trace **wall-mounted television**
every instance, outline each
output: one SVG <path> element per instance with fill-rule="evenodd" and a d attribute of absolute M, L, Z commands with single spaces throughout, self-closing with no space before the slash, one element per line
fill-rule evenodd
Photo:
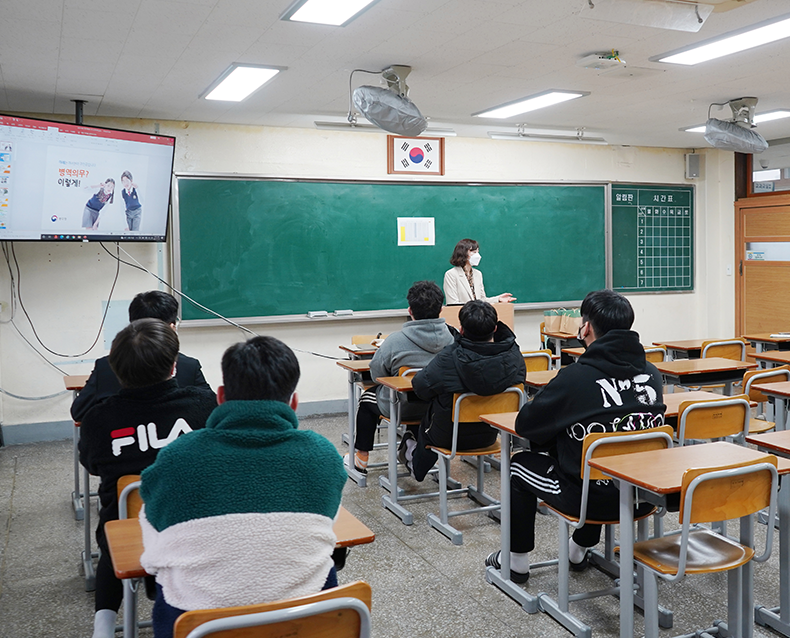
<path fill-rule="evenodd" d="M 166 240 L 175 144 L 173 137 L 4 115 L 0 115 L 0 241 L 34 240 L 45 241 L 138 241 L 161 242 Z"/>

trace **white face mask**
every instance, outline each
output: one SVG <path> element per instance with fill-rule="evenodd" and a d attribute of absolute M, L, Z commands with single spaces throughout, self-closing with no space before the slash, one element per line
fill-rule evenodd
<path fill-rule="evenodd" d="M 469 263 L 474 267 L 475 267 L 479 264 L 481 260 L 481 256 L 478 251 L 470 255 L 469 259 Z"/>

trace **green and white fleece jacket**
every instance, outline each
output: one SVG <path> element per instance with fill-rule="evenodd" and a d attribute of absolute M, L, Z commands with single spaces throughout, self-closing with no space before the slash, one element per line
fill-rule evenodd
<path fill-rule="evenodd" d="M 179 438 L 160 451 L 155 463 L 142 473 L 141 494 L 145 504 L 140 516 L 144 546 L 141 563 L 148 573 L 155 574 L 168 604 L 186 610 L 254 604 L 320 592 L 333 564 L 332 555 L 336 540 L 332 525 L 339 509 L 342 490 L 347 478 L 341 458 L 332 443 L 313 431 L 299 430 L 297 417 L 287 404 L 274 401 L 229 401 L 215 408 L 204 429 Z"/>

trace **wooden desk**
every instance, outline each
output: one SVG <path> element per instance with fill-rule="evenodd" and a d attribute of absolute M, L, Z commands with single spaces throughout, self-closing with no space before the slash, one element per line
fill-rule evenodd
<path fill-rule="evenodd" d="M 543 331 L 542 334 L 550 344 L 553 344 L 555 355 L 561 356 L 562 348 L 566 346 L 566 342 L 578 339 L 578 334 L 559 332 L 553 332 Z"/>
<path fill-rule="evenodd" d="M 575 347 L 573 348 L 563 348 L 561 353 L 567 354 L 574 359 L 575 362 L 579 357 L 585 352 L 585 348 L 581 347 Z"/>
<path fill-rule="evenodd" d="M 360 384 L 369 379 L 370 359 L 350 359 L 336 362 L 338 366 L 346 370 L 348 375 L 348 430 L 346 434 L 351 464 L 344 466 L 349 477 L 362 488 L 367 485 L 367 475 L 357 471 L 353 462 L 356 421 L 356 416 L 358 401 L 357 390 Z"/>
<path fill-rule="evenodd" d="M 348 354 L 350 359 L 369 359 L 374 355 L 378 348 L 369 344 L 359 344 L 357 345 L 340 345 L 339 348 Z"/>
<path fill-rule="evenodd" d="M 689 391 L 687 392 L 668 393 L 663 395 L 663 401 L 666 406 L 665 418 L 676 418 L 678 415 L 680 404 L 687 401 L 707 401 L 720 400 L 726 397 L 713 392 L 703 391 Z"/>
<path fill-rule="evenodd" d="M 525 385 L 528 394 L 534 394 L 543 387 L 545 386 L 558 374 L 559 370 L 540 371 L 536 371 L 528 372 L 526 376 Z"/>
<path fill-rule="evenodd" d="M 778 333 L 751 333 L 753 334 L 743 336 L 755 349 L 757 354 L 770 350 L 790 350 L 790 335 L 778 337 L 773 337 L 770 335 Z"/>
<path fill-rule="evenodd" d="M 99 496 L 96 492 L 90 493 L 90 476 L 88 470 L 80 466 L 79 453 L 80 423 L 74 421 L 73 428 L 73 466 L 74 488 L 71 494 L 71 499 L 75 520 L 83 520 L 83 550 L 81 555 L 86 591 L 95 591 L 95 571 L 92 559 L 99 556 L 92 551 L 92 538 L 93 532 L 91 524 L 90 503 L 90 496 Z M 90 375 L 66 375 L 62 378 L 66 389 L 72 391 L 74 399 L 84 387 Z M 80 478 L 82 474 L 82 488 Z"/>
<path fill-rule="evenodd" d="M 666 385 L 699 386 L 721 383 L 725 384 L 725 394 L 732 395 L 732 382 L 741 380 L 746 371 L 757 368 L 757 364 L 714 357 L 702 359 L 682 359 L 655 363 L 656 368 L 661 372 Z"/>
<path fill-rule="evenodd" d="M 413 525 L 413 514 L 400 503 L 426 496 L 422 495 L 402 496 L 398 487 L 397 432 L 401 421 L 400 398 L 412 389 L 412 376 L 396 376 L 394 377 L 381 377 L 376 379 L 377 383 L 388 388 L 390 393 L 390 422 L 387 429 L 388 455 L 388 472 L 387 477 L 379 476 L 379 484 L 388 492 L 381 497 L 383 506 L 398 516 L 405 525 Z"/>
<path fill-rule="evenodd" d="M 669 360 L 699 358 L 701 351 L 703 341 L 707 341 L 710 339 L 693 339 L 690 340 L 656 341 L 652 343 L 657 346 L 664 346 L 667 350 L 667 355 Z"/>
<path fill-rule="evenodd" d="M 774 404 L 775 424 L 775 430 L 780 431 L 787 430 L 787 417 L 790 398 L 790 381 L 782 381 L 784 382 L 764 383 L 757 383 L 752 385 L 753 388 L 761 392 L 770 398 Z"/>
<path fill-rule="evenodd" d="M 633 610 L 634 600 L 634 589 L 624 584 L 632 582 L 634 569 L 633 548 L 634 539 L 633 522 L 634 492 L 636 488 L 661 496 L 681 492 L 683 472 L 692 467 L 713 467 L 748 461 L 764 457 L 763 453 L 745 447 L 723 442 L 704 444 L 592 459 L 589 464 L 620 481 L 620 561 L 621 577 L 620 600 L 620 638 L 631 638 L 634 634 Z M 743 616 L 743 637 L 751 637 L 753 633 L 753 591 L 751 580 L 751 569 L 744 568 L 744 593 L 741 605 Z M 751 534 L 751 526 L 747 521 L 742 528 L 742 534 Z"/>
<path fill-rule="evenodd" d="M 779 573 L 780 577 L 779 606 L 770 608 L 758 604 L 755 608 L 755 620 L 758 624 L 770 627 L 785 636 L 790 636 L 790 482 L 785 478 L 780 485 L 779 498 Z M 786 430 L 746 436 L 746 442 L 755 445 L 761 450 L 775 454 L 779 457 L 780 463 L 790 458 L 790 431 Z"/>
<path fill-rule="evenodd" d="M 773 350 L 769 351 L 766 351 L 752 355 L 755 360 L 760 364 L 760 367 L 769 368 L 790 364 L 790 351 L 778 350 Z"/>
<path fill-rule="evenodd" d="M 492 305 L 497 312 L 498 320 L 502 322 L 514 331 L 514 307 L 512 303 L 493 303 Z M 460 330 L 460 322 L 457 315 L 464 304 L 459 305 L 443 306 L 439 316 L 444 319 L 448 325 L 453 326 L 456 330 Z"/>
<path fill-rule="evenodd" d="M 115 574 L 120 579 L 138 579 L 148 575 L 139 563 L 143 550 L 142 530 L 137 518 L 108 521 L 105 526 L 105 533 Z M 336 538 L 336 548 L 349 547 L 373 542 L 376 535 L 365 525 L 341 505 L 334 527 Z M 136 591 L 129 587 L 124 587 L 124 615 L 131 616 L 124 621 L 124 638 L 132 638 L 136 634 L 137 618 L 137 608 Z"/>

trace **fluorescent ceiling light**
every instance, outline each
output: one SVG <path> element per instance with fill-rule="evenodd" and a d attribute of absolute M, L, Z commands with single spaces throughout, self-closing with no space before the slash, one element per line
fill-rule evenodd
<path fill-rule="evenodd" d="M 605 145 L 609 143 L 598 133 L 587 132 L 582 129 L 575 130 L 547 129 L 526 129 L 520 126 L 518 132 L 489 131 L 487 134 L 490 139 L 499 140 L 514 140 L 540 142 L 554 142 L 579 144 Z"/>
<path fill-rule="evenodd" d="M 550 90 L 541 93 L 480 112 L 471 114 L 477 117 L 485 117 L 499 119 L 504 119 L 528 112 L 554 105 L 570 100 L 589 95 L 589 92 L 577 92 L 557 90 Z"/>
<path fill-rule="evenodd" d="M 754 116 L 754 123 L 762 123 L 785 118 L 790 117 L 790 110 L 777 110 L 775 111 L 767 112 Z"/>
<path fill-rule="evenodd" d="M 208 100 L 215 100 L 240 102 L 256 91 L 280 72 L 283 68 L 267 67 L 253 65 L 233 64 L 209 87 L 202 97 Z"/>
<path fill-rule="evenodd" d="M 790 117 L 790 110 L 779 109 L 779 110 L 771 111 L 760 114 L 754 116 L 753 120 L 755 124 L 763 123 L 784 118 Z M 692 133 L 705 133 L 707 125 L 703 124 L 680 129 L 682 131 Z"/>
<path fill-rule="evenodd" d="M 335 26 L 344 26 L 357 17 L 360 13 L 378 0 L 299 0 L 280 17 L 284 20 L 313 23 Z"/>
<path fill-rule="evenodd" d="M 683 49 L 649 58 L 649 60 L 675 64 L 693 65 L 779 40 L 790 36 L 790 16 L 786 15 L 756 24 Z"/>

